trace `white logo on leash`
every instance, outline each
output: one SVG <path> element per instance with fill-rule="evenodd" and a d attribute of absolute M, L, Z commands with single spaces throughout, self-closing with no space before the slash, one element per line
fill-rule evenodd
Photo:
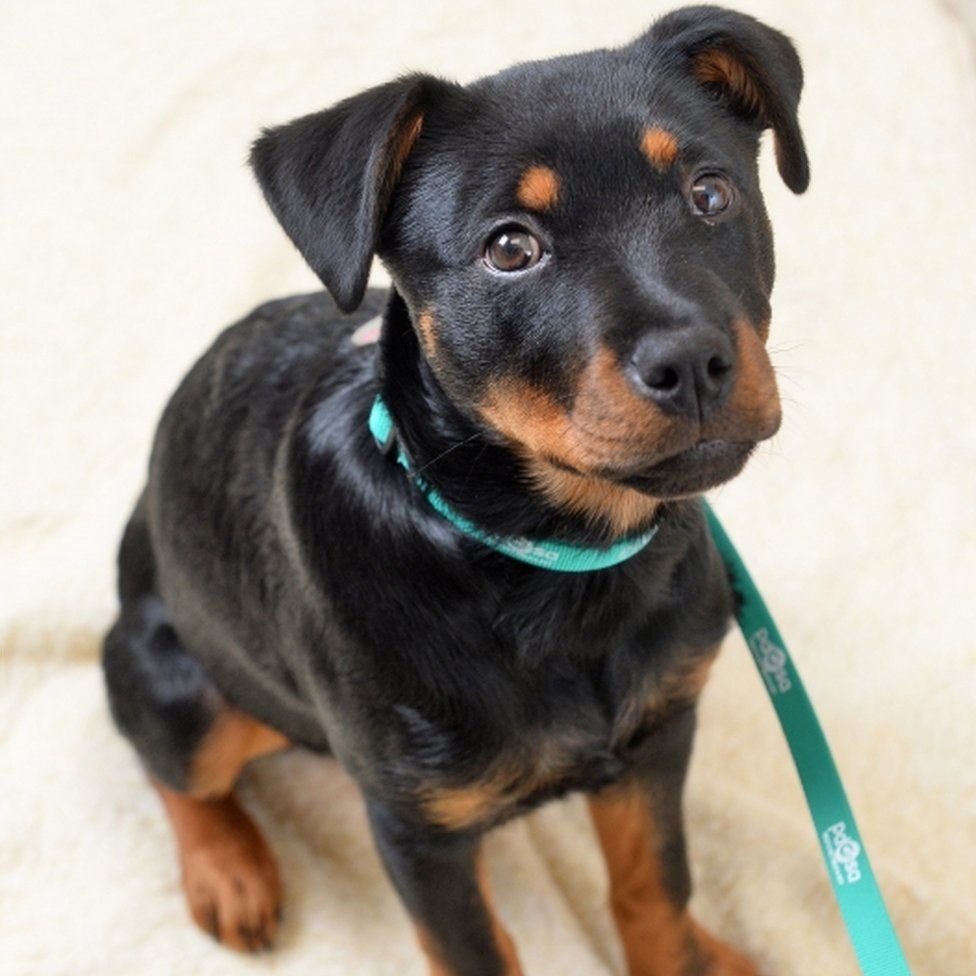
<path fill-rule="evenodd" d="M 846 824 L 842 821 L 835 824 L 823 832 L 822 837 L 824 848 L 836 879 L 839 885 L 853 884 L 859 881 L 862 875 L 858 861 L 862 849 L 860 844 L 848 836 Z"/>
<path fill-rule="evenodd" d="M 772 696 L 790 691 L 792 685 L 786 668 L 787 658 L 786 652 L 771 640 L 767 628 L 759 628 L 749 639 L 750 649 L 759 666 L 762 675 Z"/>
<path fill-rule="evenodd" d="M 506 545 L 509 550 L 518 554 L 526 556 L 548 564 L 553 564 L 559 560 L 558 552 L 537 544 L 525 538 L 514 538 L 506 540 Z"/>

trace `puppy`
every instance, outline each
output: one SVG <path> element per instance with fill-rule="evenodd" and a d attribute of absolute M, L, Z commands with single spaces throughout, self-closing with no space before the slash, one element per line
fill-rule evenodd
<path fill-rule="evenodd" d="M 738 474 L 757 443 L 776 433 L 781 411 L 766 344 L 774 270 L 771 234 L 757 179 L 759 135 L 772 128 L 780 175 L 794 192 L 805 190 L 809 170 L 796 115 L 803 73 L 790 40 L 752 18 L 713 6 L 672 12 L 628 46 L 519 65 L 463 87 L 425 74 L 403 77 L 261 135 L 250 160 L 272 211 L 329 291 L 271 302 L 224 332 L 184 379 L 161 417 L 145 489 L 126 528 L 119 557 L 121 614 L 104 641 L 104 667 L 113 718 L 139 754 L 173 824 L 190 911 L 198 924 L 231 947 L 253 951 L 272 942 L 282 891 L 272 854 L 232 792 L 248 760 L 295 744 L 339 760 L 361 788 L 378 853 L 415 926 L 432 973 L 485 976 L 522 973 L 514 945 L 492 911 L 478 841 L 492 827 L 569 792 L 585 792 L 608 867 L 612 906 L 632 976 L 752 975 L 754 965 L 692 920 L 681 803 L 699 693 L 731 616 L 733 598 L 696 496 Z M 384 261 L 395 283 L 387 296 L 365 287 L 374 253 Z M 358 326 L 382 315 L 378 347 L 352 341 Z"/>

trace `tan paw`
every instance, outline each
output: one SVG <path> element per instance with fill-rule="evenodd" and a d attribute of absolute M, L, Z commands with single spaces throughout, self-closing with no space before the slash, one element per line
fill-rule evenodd
<path fill-rule="evenodd" d="M 265 842 L 249 819 L 243 814 L 222 825 L 225 830 L 210 832 L 182 851 L 183 886 L 192 917 L 198 925 L 225 945 L 239 951 L 253 952 L 271 947 L 280 919 L 282 888 L 276 863 Z"/>

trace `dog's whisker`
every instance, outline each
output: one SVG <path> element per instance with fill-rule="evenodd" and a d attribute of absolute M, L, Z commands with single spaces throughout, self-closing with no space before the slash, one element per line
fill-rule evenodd
<path fill-rule="evenodd" d="M 463 482 L 466 486 L 478 463 L 481 459 L 488 447 L 487 441 L 472 461 L 465 475 Z"/>
<path fill-rule="evenodd" d="M 481 435 L 478 431 L 469 436 L 453 444 L 420 467 L 416 469 L 416 473 L 420 474 L 431 466 L 439 461 L 454 451 L 469 443 Z"/>

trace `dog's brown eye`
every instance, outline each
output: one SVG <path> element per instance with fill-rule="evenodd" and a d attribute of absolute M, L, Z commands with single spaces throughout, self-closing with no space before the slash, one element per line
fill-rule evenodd
<path fill-rule="evenodd" d="M 538 239 L 526 229 L 512 227 L 501 231 L 488 242 L 485 253 L 485 260 L 489 266 L 496 270 L 504 272 L 512 272 L 526 269 L 537 263 L 542 255 L 542 248 Z"/>
<path fill-rule="evenodd" d="M 691 204 L 695 211 L 705 216 L 715 216 L 726 210 L 732 202 L 733 195 L 731 186 L 727 180 L 715 174 L 704 174 L 696 179 L 691 188 L 690 195 Z"/>

